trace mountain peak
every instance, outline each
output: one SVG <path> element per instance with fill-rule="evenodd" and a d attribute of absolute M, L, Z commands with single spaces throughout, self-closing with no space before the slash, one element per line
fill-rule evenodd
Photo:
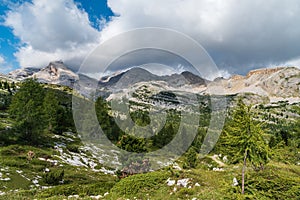
<path fill-rule="evenodd" d="M 45 67 L 41 69 L 37 68 L 27 68 L 19 69 L 9 73 L 9 77 L 16 80 L 21 81 L 30 78 L 35 78 L 40 82 L 44 83 L 57 84 L 68 86 L 73 86 L 71 85 L 75 82 L 74 81 L 78 80 L 78 75 L 77 75 L 72 71 L 61 61 L 55 61 L 51 62 Z"/>
<path fill-rule="evenodd" d="M 187 71 L 185 71 L 180 74 L 191 84 L 207 85 L 206 84 L 207 80 L 204 79 L 197 75 L 193 74 L 194 73 Z"/>

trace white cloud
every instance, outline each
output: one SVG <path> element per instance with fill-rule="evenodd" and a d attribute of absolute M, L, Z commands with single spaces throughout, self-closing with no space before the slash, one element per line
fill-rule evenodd
<path fill-rule="evenodd" d="M 298 41 L 300 37 L 300 1 L 296 0 L 290 0 L 284 1 L 276 0 L 266 1 L 256 0 L 248 1 L 230 0 L 226 1 L 220 0 L 163 0 L 109 0 L 108 3 L 112 10 L 120 16 L 114 18 L 103 31 L 103 38 L 106 39 L 116 34 L 135 28 L 148 27 L 150 26 L 170 28 L 188 34 L 202 44 L 211 55 L 219 66 L 228 68 L 233 72 L 247 71 L 253 67 L 259 67 L 273 63 L 280 63 L 294 58 L 300 55 L 300 47 Z M 228 66 L 232 66 L 231 70 Z"/>
<path fill-rule="evenodd" d="M 51 60 L 64 60 L 67 64 L 78 67 L 83 59 L 100 41 L 105 41 L 115 35 L 135 28 L 152 27 L 160 27 L 174 29 L 190 36 L 204 46 L 217 64 L 221 68 L 220 75 L 226 76 L 230 73 L 245 73 L 251 68 L 256 68 L 265 66 L 278 65 L 295 60 L 300 56 L 300 47 L 298 41 L 300 37 L 300 0 L 288 0 L 284 1 L 278 0 L 263 1 L 259 0 L 246 1 L 232 0 L 163 0 L 108 0 L 108 5 L 117 16 L 111 22 L 99 22 L 104 29 L 100 32 L 92 27 L 89 21 L 87 13 L 77 8 L 73 0 L 57 0 L 53 1 L 41 0 L 33 0 L 32 3 L 24 3 L 8 13 L 5 21 L 5 25 L 12 27 L 14 33 L 25 45 L 15 54 L 22 67 L 34 66 L 39 67 L 45 66 Z M 121 41 L 118 46 L 129 41 Z"/>
<path fill-rule="evenodd" d="M 100 41 L 100 32 L 91 26 L 87 13 L 77 8 L 73 0 L 57 0 L 53 1 L 43 0 L 33 0 L 32 3 L 25 3 L 15 8 L 7 13 L 5 21 L 5 25 L 11 27 L 15 36 L 19 37 L 24 45 L 15 54 L 22 67 L 30 67 L 28 66 L 43 67 L 53 60 L 64 60 L 66 63 L 78 66 L 82 60 L 94 47 Z"/>

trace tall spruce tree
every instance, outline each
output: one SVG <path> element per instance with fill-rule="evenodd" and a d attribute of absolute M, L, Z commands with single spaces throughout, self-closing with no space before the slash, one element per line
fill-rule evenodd
<path fill-rule="evenodd" d="M 9 110 L 11 117 L 15 119 L 16 123 L 15 127 L 17 132 L 19 133 L 22 140 L 25 140 L 33 144 L 37 144 L 38 141 L 43 132 L 45 126 L 43 113 L 42 108 L 44 97 L 44 91 L 42 86 L 35 80 L 31 79 L 26 79 L 22 84 L 17 93 L 13 96 L 11 104 Z"/>
<path fill-rule="evenodd" d="M 45 118 L 46 123 L 48 127 L 48 131 L 56 133 L 58 128 L 59 114 L 59 102 L 54 92 L 50 90 L 46 94 L 43 103 L 43 111 Z"/>
<path fill-rule="evenodd" d="M 231 158 L 233 162 L 243 162 L 242 175 L 242 194 L 244 194 L 245 189 L 245 173 L 246 169 L 247 161 L 251 163 L 255 170 L 263 170 L 263 166 L 268 162 L 269 158 L 269 147 L 267 143 L 264 138 L 265 133 L 261 127 L 261 124 L 255 120 L 255 113 L 251 110 L 251 106 L 247 106 L 240 98 L 234 111 L 231 119 L 226 124 L 222 135 L 220 139 L 220 143 L 226 148 L 226 152 Z"/>

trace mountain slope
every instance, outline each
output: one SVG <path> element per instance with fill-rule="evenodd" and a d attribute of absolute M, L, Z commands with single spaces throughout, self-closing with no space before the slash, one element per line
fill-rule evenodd
<path fill-rule="evenodd" d="M 155 75 L 144 69 L 136 67 L 123 72 L 115 73 L 109 76 L 101 77 L 99 81 L 82 74 L 76 74 L 65 66 L 63 62 L 57 61 L 51 63 L 46 67 L 42 69 L 29 68 L 23 69 L 19 69 L 10 73 L 7 78 L 11 80 L 20 81 L 29 78 L 37 78 L 39 82 L 66 86 L 71 87 L 80 79 L 80 90 L 84 96 L 89 96 L 92 91 L 97 88 L 98 94 L 107 97 L 115 91 L 121 91 L 130 88 L 136 88 L 135 84 L 146 83 L 162 89 L 167 87 L 171 90 L 181 91 L 200 94 L 212 94 L 223 95 L 242 94 L 249 93 L 270 98 L 270 99 L 281 98 L 300 98 L 300 69 L 293 67 L 284 67 L 260 69 L 250 71 L 246 76 L 235 75 L 228 79 L 218 78 L 211 82 L 190 72 L 186 71 L 180 74 L 176 74 L 161 76 Z"/>
<path fill-rule="evenodd" d="M 39 82 L 44 83 L 63 85 L 66 86 L 71 87 L 78 78 L 78 75 L 76 74 L 65 66 L 63 62 L 59 61 L 54 61 L 56 62 L 50 62 L 48 66 L 44 68 L 40 69 L 32 68 L 19 69 L 9 73 L 9 77 L 17 80 L 21 81 L 28 78 L 36 78 Z"/>
<path fill-rule="evenodd" d="M 176 87 L 181 87 L 185 85 L 205 85 L 207 81 L 204 79 L 187 71 L 183 72 L 180 74 L 175 74 L 163 76 L 160 76 L 153 74 L 146 70 L 141 68 L 136 67 L 128 70 L 119 74 L 110 76 L 107 76 L 100 79 L 99 84 L 101 86 L 109 87 L 122 88 L 126 88 L 133 85 L 137 83 L 143 82 L 160 81 L 166 82 L 169 86 Z"/>
<path fill-rule="evenodd" d="M 264 96 L 273 97 L 280 97 L 285 98 L 300 97 L 300 69 L 293 67 L 283 67 L 279 68 L 274 68 L 254 70 L 249 72 L 246 76 L 242 76 L 238 75 L 231 77 L 230 79 L 213 82 L 208 85 L 208 88 L 211 88 L 215 86 L 219 86 L 223 87 L 224 94 L 229 94 L 250 93 Z"/>

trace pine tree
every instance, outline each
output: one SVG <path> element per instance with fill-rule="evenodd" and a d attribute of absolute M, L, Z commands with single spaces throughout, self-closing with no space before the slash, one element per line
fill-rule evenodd
<path fill-rule="evenodd" d="M 184 168 L 195 168 L 197 163 L 197 153 L 194 147 L 191 147 L 186 154 L 184 166 Z"/>
<path fill-rule="evenodd" d="M 226 145 L 227 153 L 232 159 L 233 162 L 238 162 L 243 161 L 242 176 L 242 194 L 244 194 L 245 170 L 246 170 L 247 160 L 251 163 L 255 170 L 263 170 L 263 166 L 268 162 L 269 158 L 269 147 L 267 143 L 264 139 L 265 134 L 261 127 L 261 124 L 254 120 L 255 115 L 250 106 L 245 105 L 243 101 L 239 99 L 236 110 L 233 113 L 232 119 L 226 124 L 220 141 L 222 145 Z"/>
<path fill-rule="evenodd" d="M 31 143 L 35 144 L 39 141 L 39 137 L 40 137 L 45 127 L 43 113 L 42 108 L 44 97 L 44 91 L 41 85 L 35 80 L 31 79 L 26 79 L 23 83 L 17 93 L 13 96 L 11 104 L 9 110 L 11 117 L 15 119 L 16 123 L 15 127 L 17 132 L 19 132 L 21 139 L 26 140 Z"/>
<path fill-rule="evenodd" d="M 173 138 L 175 133 L 174 134 L 174 129 L 172 124 L 171 123 L 167 123 L 159 133 L 153 137 L 153 142 L 156 147 L 161 148 L 168 144 L 168 143 L 172 141 Z"/>
<path fill-rule="evenodd" d="M 11 87 L 13 91 L 16 91 L 16 86 L 15 82 L 12 82 Z"/>
<path fill-rule="evenodd" d="M 11 96 L 12 94 L 12 92 L 8 83 L 7 87 L 7 91 L 8 91 Z"/>
<path fill-rule="evenodd" d="M 44 99 L 43 104 L 43 110 L 46 122 L 48 127 L 48 131 L 53 132 L 57 132 L 58 127 L 59 115 L 59 102 L 54 92 L 52 91 L 48 91 Z"/>
<path fill-rule="evenodd" d="M 96 100 L 95 105 L 95 109 L 97 116 L 98 121 L 101 127 L 101 128 L 107 137 L 112 141 L 118 141 L 120 134 L 120 132 L 112 117 L 109 116 L 109 107 L 106 101 L 101 97 L 100 97 Z"/>
<path fill-rule="evenodd" d="M 8 82 L 6 80 L 3 84 L 4 86 L 3 87 L 6 91 L 8 88 Z"/>

